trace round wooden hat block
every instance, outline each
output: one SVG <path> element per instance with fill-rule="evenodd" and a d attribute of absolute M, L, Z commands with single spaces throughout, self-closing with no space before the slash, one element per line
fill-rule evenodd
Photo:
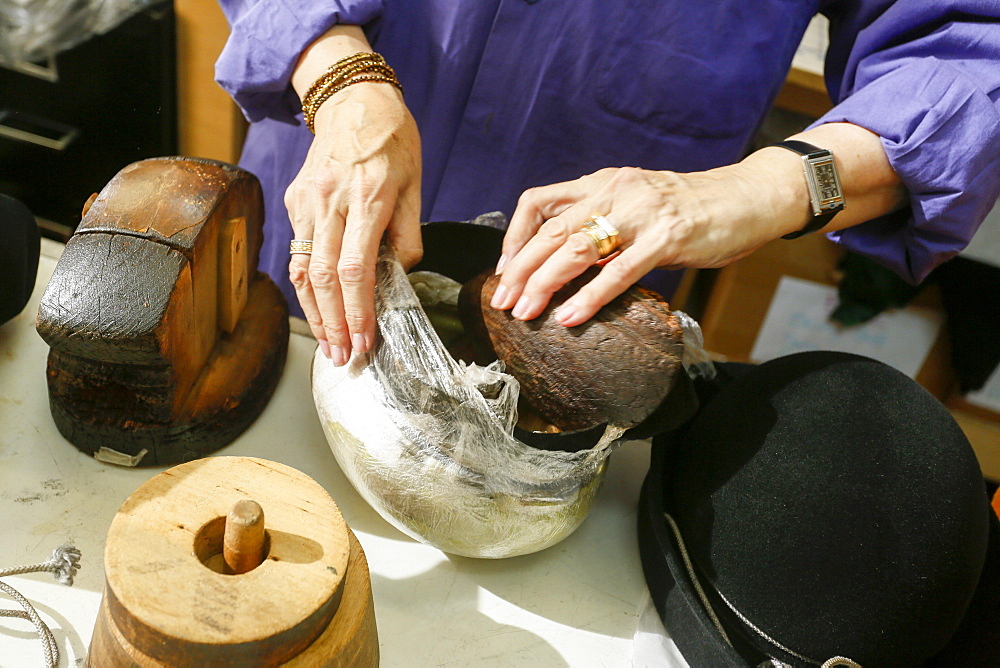
<path fill-rule="evenodd" d="M 244 457 L 210 457 L 175 466 L 147 481 L 126 500 L 111 523 L 105 549 L 106 585 L 86 664 L 98 668 L 125 666 L 378 666 L 378 643 L 368 567 L 364 553 L 333 500 L 315 481 L 295 469 L 267 460 Z"/>

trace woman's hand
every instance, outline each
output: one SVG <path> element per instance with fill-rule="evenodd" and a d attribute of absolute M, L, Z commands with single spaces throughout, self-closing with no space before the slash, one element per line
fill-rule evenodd
<path fill-rule="evenodd" d="M 312 255 L 292 254 L 289 266 L 290 278 L 312 332 L 324 353 L 338 366 L 348 362 L 352 352 L 364 353 L 373 346 L 376 327 L 374 305 L 375 269 L 379 245 L 385 232 L 405 269 L 418 262 L 422 254 L 419 219 L 421 156 L 418 129 L 397 87 L 383 82 L 362 82 L 347 86 L 320 105 L 314 119 L 315 137 L 302 168 L 285 193 L 285 202 L 296 239 L 313 240 Z M 293 76 L 293 84 L 301 96 L 326 68 L 344 56 L 371 49 L 357 26 L 336 26 L 306 51 Z"/>
<path fill-rule="evenodd" d="M 630 168 L 605 169 L 573 181 L 531 189 L 522 194 L 506 235 L 498 270 L 502 275 L 491 304 L 500 310 L 513 309 L 512 316 L 527 321 L 543 313 L 553 293 L 595 263 L 603 263 L 601 272 L 560 307 L 555 320 L 566 327 L 582 324 L 653 268 L 717 268 L 748 255 L 770 241 L 802 228 L 811 217 L 808 191 L 800 157 L 784 148 L 770 147 L 759 150 L 737 164 L 702 172 L 686 174 Z M 848 206 L 825 229 L 841 229 L 892 211 L 905 201 L 905 191 L 888 162 L 878 137 L 865 129 L 845 123 L 823 125 L 795 137 L 834 150 Z M 593 215 L 603 215 L 619 230 L 619 250 L 607 258 L 601 258 L 595 243 L 580 230 Z"/>
<path fill-rule="evenodd" d="M 619 230 L 620 249 L 606 260 L 600 274 L 561 306 L 555 320 L 566 326 L 577 326 L 592 317 L 597 311 L 655 267 L 720 267 L 744 256 L 783 232 L 775 225 L 753 225 L 755 217 L 766 221 L 769 204 L 752 175 L 735 166 L 709 172 L 684 174 L 627 168 L 602 170 L 577 180 L 528 190 L 521 197 L 504 241 L 501 280 L 491 304 L 498 309 L 513 309 L 512 315 L 525 321 L 541 315 L 553 293 L 601 259 L 593 240 L 579 230 L 592 215 L 604 215 Z"/>
<path fill-rule="evenodd" d="M 304 164 L 286 192 L 285 202 L 296 238 L 313 240 L 312 255 L 292 255 L 289 266 L 290 278 L 311 329 L 323 349 L 337 366 L 347 362 L 352 351 L 367 352 L 375 339 L 374 291 L 375 268 L 379 245 L 384 231 L 406 269 L 421 258 L 420 215 L 420 144 L 416 126 L 395 87 L 382 83 L 361 83 L 346 87 L 321 106 L 315 117 L 316 134 Z"/>

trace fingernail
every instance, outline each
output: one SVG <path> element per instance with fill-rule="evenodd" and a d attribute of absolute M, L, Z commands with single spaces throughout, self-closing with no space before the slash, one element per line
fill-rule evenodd
<path fill-rule="evenodd" d="M 321 350 L 324 356 L 329 359 L 331 358 L 331 354 L 330 347 L 327 340 L 322 339 L 318 339 L 318 343 Z"/>
<path fill-rule="evenodd" d="M 365 336 L 359 333 L 352 334 L 352 344 L 354 351 L 359 353 L 363 353 L 368 351 L 368 347 L 367 342 Z"/>
<path fill-rule="evenodd" d="M 490 303 L 492 307 L 498 309 L 503 308 L 506 297 L 508 293 L 508 289 L 501 284 L 497 286 Z"/>
<path fill-rule="evenodd" d="M 348 361 L 345 352 L 343 348 L 339 346 L 331 346 L 331 358 L 335 366 L 343 366 Z"/>
<path fill-rule="evenodd" d="M 500 275 L 502 271 L 508 260 L 506 255 L 502 254 L 500 257 L 496 267 L 495 274 Z"/>
<path fill-rule="evenodd" d="M 577 311 L 576 307 L 569 303 L 565 303 L 556 310 L 555 318 L 558 323 L 565 326 L 566 322 L 570 321 L 576 315 Z"/>
<path fill-rule="evenodd" d="M 522 296 L 515 305 L 512 311 L 512 315 L 516 318 L 521 319 L 528 312 L 532 302 L 527 296 Z"/>

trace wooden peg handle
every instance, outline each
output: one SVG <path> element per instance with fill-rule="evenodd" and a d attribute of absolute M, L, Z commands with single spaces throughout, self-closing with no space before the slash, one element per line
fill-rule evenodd
<path fill-rule="evenodd" d="M 233 574 L 241 574 L 251 571 L 262 563 L 265 557 L 264 512 L 260 505 L 252 500 L 242 500 L 235 503 L 226 519 L 223 544 L 223 557 L 227 571 Z"/>

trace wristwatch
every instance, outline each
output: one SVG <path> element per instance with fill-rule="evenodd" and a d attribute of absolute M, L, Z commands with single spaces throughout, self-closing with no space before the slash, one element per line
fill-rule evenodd
<path fill-rule="evenodd" d="M 836 214 L 845 208 L 845 201 L 833 155 L 830 150 L 820 148 L 799 140 L 788 140 L 773 144 L 773 146 L 785 148 L 801 155 L 803 161 L 813 215 L 812 219 L 800 230 L 784 235 L 783 239 L 794 239 L 822 228 L 827 225 Z"/>

